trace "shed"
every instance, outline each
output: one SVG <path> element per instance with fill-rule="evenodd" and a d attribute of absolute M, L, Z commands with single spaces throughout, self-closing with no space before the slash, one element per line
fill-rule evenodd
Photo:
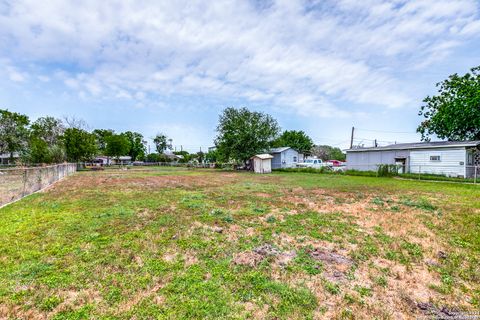
<path fill-rule="evenodd" d="M 259 154 L 254 156 L 250 159 L 253 161 L 253 169 L 255 173 L 271 173 L 272 166 L 271 164 L 273 158 L 275 158 L 271 155 L 269 154 Z"/>
<path fill-rule="evenodd" d="M 282 147 L 278 148 L 269 149 L 269 153 L 273 155 L 272 165 L 272 169 L 289 168 L 296 167 L 298 162 L 301 162 L 303 159 L 303 155 L 298 153 L 295 149 L 288 147 Z"/>
<path fill-rule="evenodd" d="M 424 142 L 395 144 L 381 147 L 359 148 L 347 149 L 347 169 L 351 169 L 363 171 L 370 171 L 377 170 L 379 164 L 395 164 L 399 166 L 400 172 L 421 173 L 437 174 L 455 177 L 473 177 L 476 169 L 478 175 L 480 167 L 480 141 L 439 141 L 435 142 Z"/>

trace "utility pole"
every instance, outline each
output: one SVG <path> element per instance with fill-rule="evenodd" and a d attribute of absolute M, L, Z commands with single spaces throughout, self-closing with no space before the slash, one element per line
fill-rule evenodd
<path fill-rule="evenodd" d="M 354 133 L 354 127 L 352 126 L 351 134 L 350 149 L 354 148 L 353 147 Z"/>

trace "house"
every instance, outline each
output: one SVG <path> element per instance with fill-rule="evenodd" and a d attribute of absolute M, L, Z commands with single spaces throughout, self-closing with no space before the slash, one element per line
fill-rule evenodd
<path fill-rule="evenodd" d="M 112 163 L 112 159 L 111 157 L 103 156 L 96 156 L 92 162 L 94 164 L 101 166 L 107 165 L 111 165 Z"/>
<path fill-rule="evenodd" d="M 16 161 L 20 158 L 20 154 L 18 152 L 14 152 L 13 155 L 13 160 L 10 153 L 6 153 L 0 154 L 0 165 L 4 165 L 15 164 Z"/>
<path fill-rule="evenodd" d="M 385 164 L 399 165 L 399 173 L 423 173 L 444 175 L 454 177 L 473 177 L 475 173 L 475 166 L 480 167 L 480 141 L 441 141 L 437 142 L 427 142 L 395 144 L 382 147 L 354 148 L 346 150 L 347 156 L 347 169 L 351 169 L 363 171 L 377 171 L 378 165 Z"/>
<path fill-rule="evenodd" d="M 117 158 L 119 159 L 114 158 L 113 160 L 113 164 L 120 165 L 128 165 L 132 163 L 132 159 L 131 156 L 121 156 Z"/>
<path fill-rule="evenodd" d="M 296 163 L 303 161 L 303 154 L 299 154 L 297 151 L 292 148 L 288 147 L 282 147 L 270 149 L 268 153 L 273 156 L 272 163 L 272 169 L 287 168 L 296 167 Z"/>
<path fill-rule="evenodd" d="M 253 169 L 255 173 L 271 173 L 273 156 L 269 154 L 259 154 L 252 157 L 251 156 L 251 160 L 253 163 Z"/>

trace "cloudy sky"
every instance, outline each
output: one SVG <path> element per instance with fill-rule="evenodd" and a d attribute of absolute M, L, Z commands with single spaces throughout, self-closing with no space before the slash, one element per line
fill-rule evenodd
<path fill-rule="evenodd" d="M 111 128 L 117 131 L 136 130 L 151 138 L 156 132 L 164 132 L 174 139 L 174 143 L 192 151 L 212 144 L 219 112 L 226 106 L 244 106 L 273 115 L 284 129 L 304 130 L 319 143 L 347 147 L 352 125 L 360 129 L 356 133 L 356 143 L 370 144 L 372 139 L 401 142 L 418 140 L 415 129 L 421 119 L 416 115 L 424 96 L 435 93 L 435 83 L 454 73 L 464 73 L 480 63 L 480 3 L 476 0 L 419 0 L 415 1 L 343 0 L 298 1 L 294 0 L 168 1 L 4 1 L 0 0 L 0 107 L 27 114 L 33 119 L 45 115 L 61 117 L 66 115 L 84 119 L 93 128 Z"/>

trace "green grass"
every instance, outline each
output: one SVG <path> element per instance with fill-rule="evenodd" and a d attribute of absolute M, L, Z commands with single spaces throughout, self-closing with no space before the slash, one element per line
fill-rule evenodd
<path fill-rule="evenodd" d="M 152 167 L 78 173 L 60 182 L 47 192 L 32 195 L 0 210 L 0 318 L 47 317 L 53 319 L 174 319 L 306 319 L 318 317 L 326 312 L 340 318 L 352 315 L 385 317 L 385 293 L 397 279 L 395 273 L 388 271 L 393 267 L 427 271 L 435 282 L 422 284 L 434 301 L 466 301 L 458 307 L 478 309 L 480 298 L 480 190 L 479 186 L 342 175 L 280 172 L 269 175 L 186 168 Z M 314 248 L 331 251 L 353 262 L 340 271 L 342 282 L 329 278 L 337 266 L 328 261 L 318 260 L 310 254 Z M 235 258 L 266 244 L 273 246 L 278 252 L 251 265 L 235 263 Z M 412 316 L 399 298 L 392 307 Z M 289 251 L 296 254 L 286 262 L 281 262 L 281 256 Z M 381 260 L 390 266 L 383 269 L 375 265 Z M 446 252 L 446 257 L 438 257 L 437 247 Z M 368 283 L 357 284 L 358 279 L 370 279 Z M 435 264 L 427 264 L 427 260 L 435 260 Z"/>

